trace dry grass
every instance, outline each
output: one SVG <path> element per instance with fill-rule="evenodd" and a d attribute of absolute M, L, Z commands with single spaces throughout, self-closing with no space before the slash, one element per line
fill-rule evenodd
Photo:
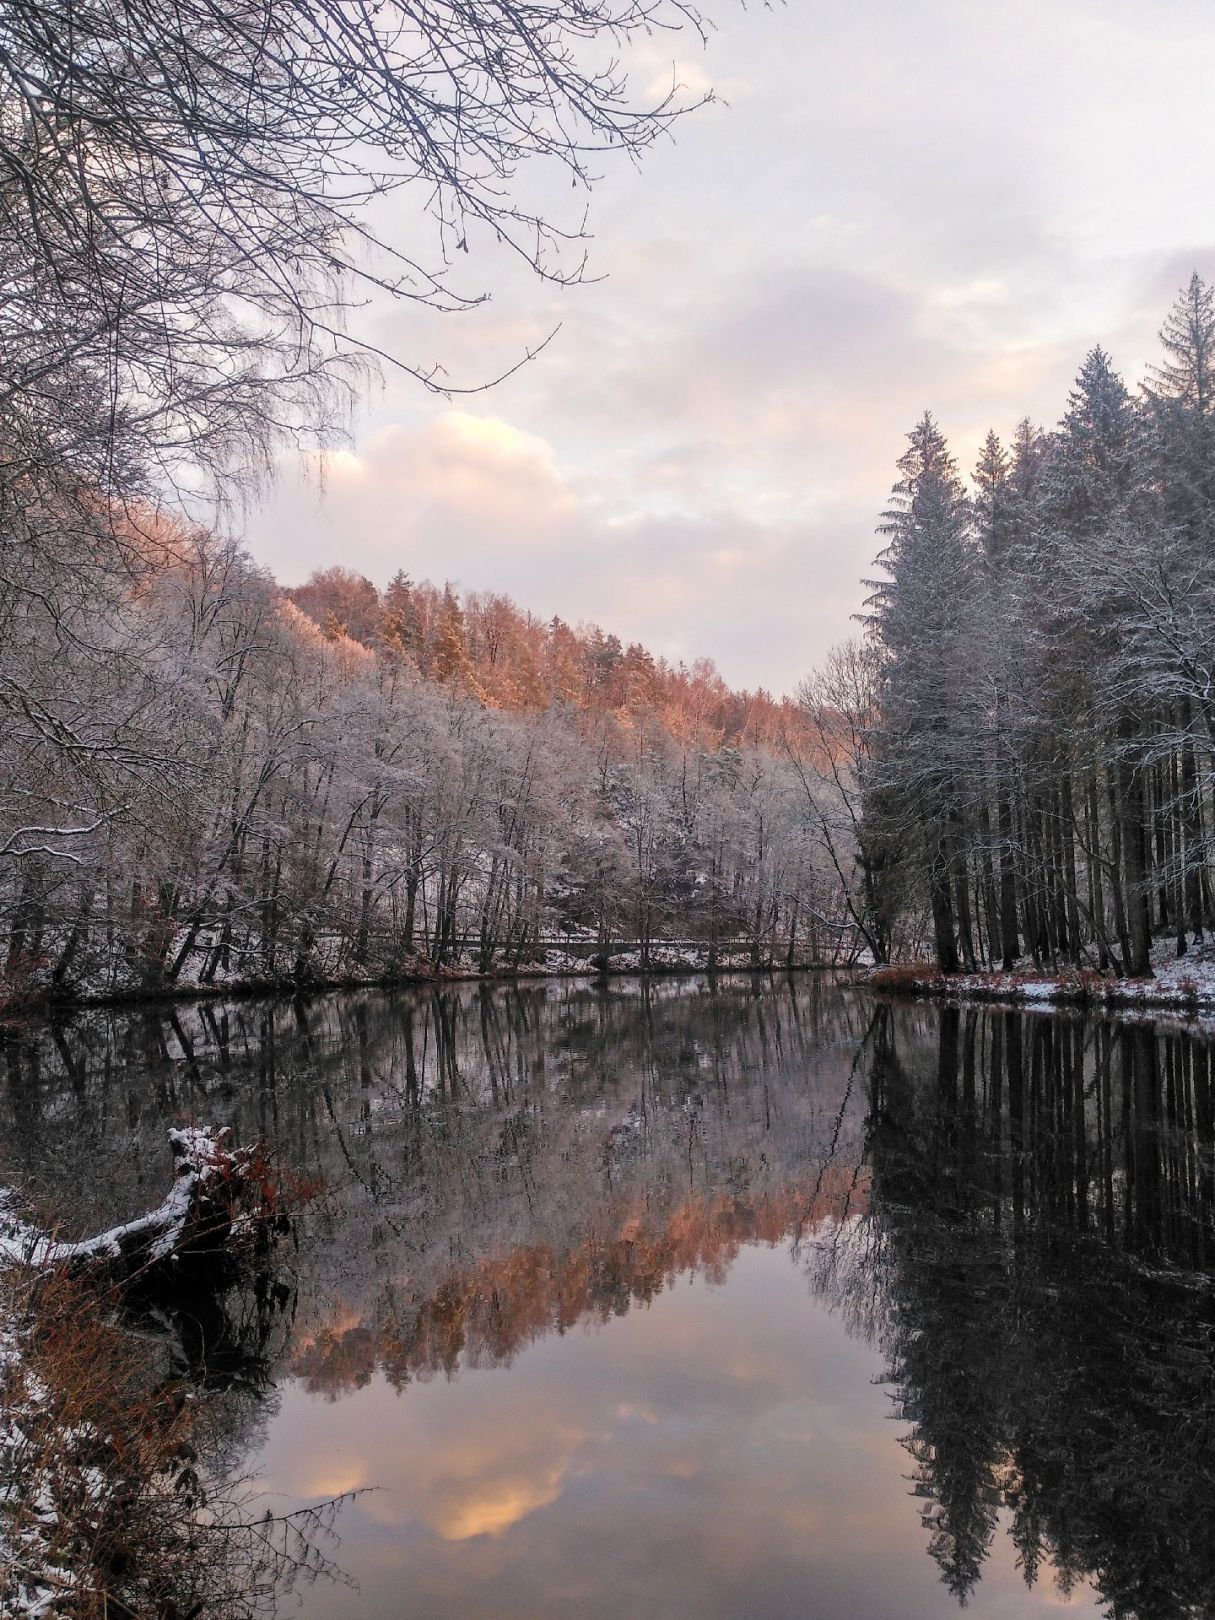
<path fill-rule="evenodd" d="M 890 965 L 873 971 L 865 978 L 868 987 L 885 993 L 908 995 L 954 994 L 977 1000 L 1031 1000 L 1047 991 L 1051 1000 L 1082 1003 L 1107 1000 L 1116 992 L 1117 982 L 1096 969 L 1064 966 L 1050 972 L 1024 968 L 1007 972 L 994 970 L 946 975 L 932 962 L 918 961 Z"/>
<path fill-rule="evenodd" d="M 173 1364 L 170 1336 L 141 1328 L 120 1306 L 119 1295 L 91 1276 L 12 1265 L 0 1269 L 0 1616 L 36 1612 L 42 1620 L 242 1620 L 266 1613 L 292 1581 L 329 1569 L 317 1546 L 335 1507 L 269 1520 L 243 1481 L 228 1476 L 217 1460 L 224 1440 L 257 1400 L 246 1384 L 230 1391 L 202 1388 Z M 300 1191 L 275 1179 L 264 1156 L 250 1154 L 254 1191 L 268 1233 L 282 1226 Z"/>
<path fill-rule="evenodd" d="M 891 964 L 872 970 L 866 977 L 866 982 L 871 988 L 894 994 L 910 994 L 921 993 L 929 989 L 942 987 L 946 982 L 945 977 L 933 962 L 917 961 L 905 963 Z"/>
<path fill-rule="evenodd" d="M 128 1614 L 164 1616 L 183 1550 L 181 1528 L 194 1506 L 194 1413 L 184 1391 L 166 1379 L 163 1352 L 156 1343 L 124 1331 L 89 1287 L 62 1274 L 33 1275 L 7 1271 L 0 1280 L 4 1312 L 18 1350 L 2 1371 L 6 1430 L 3 1463 L 10 1494 L 5 1534 L 9 1545 L 8 1598 L 48 1573 L 63 1589 L 62 1607 L 80 1620 L 113 1620 Z"/>

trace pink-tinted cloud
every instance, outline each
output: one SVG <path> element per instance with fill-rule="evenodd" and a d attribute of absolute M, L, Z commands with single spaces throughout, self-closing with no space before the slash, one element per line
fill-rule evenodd
<path fill-rule="evenodd" d="M 454 383 L 495 377 L 560 326 L 549 348 L 490 394 L 439 401 L 391 370 L 354 430 L 351 461 L 335 461 L 320 506 L 289 456 L 278 491 L 249 528 L 252 550 L 289 580 L 336 560 L 383 579 L 394 570 L 508 591 L 540 613 L 595 618 L 664 652 L 714 656 L 735 681 L 783 688 L 849 629 L 904 432 L 932 407 L 967 465 L 989 425 L 1007 433 L 1024 413 L 1050 425 L 1086 349 L 1102 340 L 1134 381 L 1151 358 L 1162 314 L 1191 267 L 1215 271 L 1201 200 L 1215 188 L 1215 152 L 1202 85 L 1215 62 L 1215 18 L 1200 0 L 1163 0 L 1149 11 L 1126 0 L 1037 0 L 977 9 L 966 0 L 860 0 L 846 8 L 726 9 L 703 57 L 688 39 L 657 37 L 637 60 L 643 86 L 671 70 L 686 83 L 718 82 L 731 102 L 696 115 L 637 172 L 607 163 L 593 202 L 593 269 L 607 280 L 566 291 L 528 279 L 517 262 L 481 241 L 457 270 L 469 292 L 492 286 L 495 299 L 466 317 L 444 319 L 376 304 L 358 318 L 371 341 L 420 364 L 442 358 Z M 410 235 L 411 215 L 387 223 Z"/>

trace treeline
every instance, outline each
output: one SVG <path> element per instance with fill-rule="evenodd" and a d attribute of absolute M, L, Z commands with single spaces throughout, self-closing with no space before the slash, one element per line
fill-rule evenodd
<path fill-rule="evenodd" d="M 676 901 L 690 920 L 698 894 L 723 933 L 742 915 L 761 955 L 802 916 L 809 883 L 774 853 L 768 799 L 781 797 L 767 762 L 688 745 L 688 805 L 702 793 L 732 825 L 718 834 L 688 811 L 669 733 L 624 744 L 607 721 L 598 736 L 500 685 L 425 680 L 426 637 L 410 648 L 321 633 L 230 546 L 161 519 L 225 528 L 264 483 L 284 447 L 332 447 L 376 368 L 373 347 L 345 324 L 367 295 L 452 314 L 480 303 L 475 268 L 489 245 L 509 248 L 545 282 L 571 285 L 586 274 L 584 202 L 539 211 L 528 197 L 563 198 L 571 187 L 520 184 L 526 166 L 585 191 L 606 149 L 639 158 L 696 101 L 676 90 L 652 100 L 615 60 L 622 41 L 691 20 L 678 4 L 436 5 L 417 15 L 393 4 L 335 14 L 329 5 L 99 4 L 16 0 L 0 19 L 0 255 L 0 994 L 141 991 L 251 977 L 275 983 L 448 964 L 472 934 L 480 960 L 516 961 L 557 917 L 612 930 L 624 911 L 647 942 Z M 399 354 L 382 358 L 437 390 L 442 366 Z M 678 852 L 701 837 L 710 851 L 708 879 Z M 746 801 L 763 830 L 743 835 L 730 819 Z M 455 290 L 449 272 L 457 249 L 473 276 Z M 409 221 L 395 238 L 379 236 L 375 217 Z M 400 192 L 397 211 L 367 211 L 389 192 Z"/>
<path fill-rule="evenodd" d="M 1163 325 L 1161 361 L 1132 395 L 1100 347 L 1088 354 L 1057 430 L 1047 433 L 1023 420 L 1008 447 L 989 434 L 968 488 L 935 421 L 927 414 L 912 431 L 888 512 L 866 617 L 867 642 L 850 654 L 866 674 L 852 695 L 862 793 L 858 898 L 881 958 L 897 918 L 920 917 L 942 970 L 1067 964 L 1135 976 L 1150 974 L 1154 945 L 1184 955 L 1215 927 L 1215 302 L 1196 274 Z"/>
<path fill-rule="evenodd" d="M 538 625 L 501 599 L 469 601 L 397 580 L 382 599 L 366 587 L 367 619 L 337 618 L 351 576 L 322 576 L 296 594 L 323 622 L 314 623 L 233 545 L 134 511 L 123 526 L 121 570 L 106 536 L 69 623 L 49 617 L 46 592 L 13 592 L 3 671 L 17 714 L 0 739 L 5 790 L 0 797 L 0 959 L 9 996 L 136 993 L 224 983 L 299 984 L 458 970 L 485 972 L 534 964 L 554 941 L 634 944 L 643 969 L 664 937 L 704 943 L 697 960 L 772 965 L 847 954 L 856 936 L 838 921 L 838 881 L 819 851 L 796 750 L 759 746 L 793 711 L 730 693 L 708 666 L 675 671 L 597 631 Z M 533 672 L 526 703 L 517 694 L 521 669 Z"/>
<path fill-rule="evenodd" d="M 427 582 L 416 583 L 400 570 L 382 593 L 362 574 L 339 567 L 315 571 L 306 584 L 283 592 L 330 637 L 345 634 L 367 646 L 406 658 L 421 676 L 477 697 L 489 707 L 517 712 L 536 711 L 556 703 L 598 714 L 612 711 L 655 718 L 675 737 L 704 747 L 749 744 L 780 749 L 791 728 L 801 727 L 798 706 L 765 692 L 732 691 L 708 658 L 673 666 L 637 643 L 627 644 L 594 625 L 569 626 L 559 616 L 543 622 L 500 593 L 457 593 L 449 583 L 442 590 Z"/>

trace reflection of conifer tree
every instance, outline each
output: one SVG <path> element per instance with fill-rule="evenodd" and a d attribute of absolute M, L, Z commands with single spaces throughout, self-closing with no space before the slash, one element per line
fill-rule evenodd
<path fill-rule="evenodd" d="M 885 1039 L 874 1042 L 871 1128 L 875 1220 L 884 1228 L 884 1274 L 889 1295 L 887 1352 L 903 1415 L 914 1425 L 909 1444 L 932 1550 L 952 1591 L 964 1599 L 978 1577 L 1000 1505 L 1008 1506 L 1020 1566 L 1031 1585 L 1048 1566 L 1061 1590 L 1093 1576 L 1115 1616 L 1149 1620 L 1189 1620 L 1215 1612 L 1215 1320 L 1208 1274 L 1183 1268 L 1211 1252 L 1201 1164 L 1209 1159 L 1209 1044 L 1144 1025 L 1091 1029 L 1080 1021 L 998 1013 L 980 1028 L 943 1009 L 934 1040 L 925 1043 L 909 1014 L 889 1015 Z"/>
<path fill-rule="evenodd" d="M 884 1120 L 874 1137 L 875 1188 L 881 1219 L 893 1228 L 892 1314 L 886 1347 L 900 1415 L 914 1426 L 906 1444 L 916 1464 L 913 1480 L 933 1555 L 950 1590 L 963 1602 L 978 1582 L 994 1531 L 1000 1499 L 998 1479 L 1006 1448 L 999 1362 L 1003 1341 L 991 1328 L 1008 1308 L 1003 1271 L 993 1264 L 971 1217 L 976 1185 L 960 1173 L 973 1154 L 973 1134 L 958 1086 L 973 1091 L 974 1019 L 968 1019 L 963 1041 L 959 1013 L 949 1008 L 942 1013 L 935 1092 L 918 1111 L 890 1044 L 881 1052 Z"/>

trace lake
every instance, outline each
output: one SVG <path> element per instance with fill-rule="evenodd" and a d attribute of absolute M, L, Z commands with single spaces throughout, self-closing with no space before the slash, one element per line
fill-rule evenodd
<path fill-rule="evenodd" d="M 5 1174 L 82 1231 L 158 1202 L 168 1174 L 165 1128 L 183 1120 L 232 1124 L 239 1139 L 265 1138 L 315 1198 L 240 1326 L 178 1323 L 179 1353 L 221 1412 L 212 1466 L 245 1473 L 256 1509 L 278 1513 L 339 1496 L 317 1578 L 278 1569 L 266 1610 L 313 1620 L 617 1620 L 936 1619 L 961 1605 L 981 1620 L 1066 1613 L 1162 1620 L 1215 1613 L 1215 1184 L 1212 1037 L 1180 1022 L 879 1002 L 843 977 L 805 974 L 454 987 L 95 1011 L 6 1043 Z"/>

